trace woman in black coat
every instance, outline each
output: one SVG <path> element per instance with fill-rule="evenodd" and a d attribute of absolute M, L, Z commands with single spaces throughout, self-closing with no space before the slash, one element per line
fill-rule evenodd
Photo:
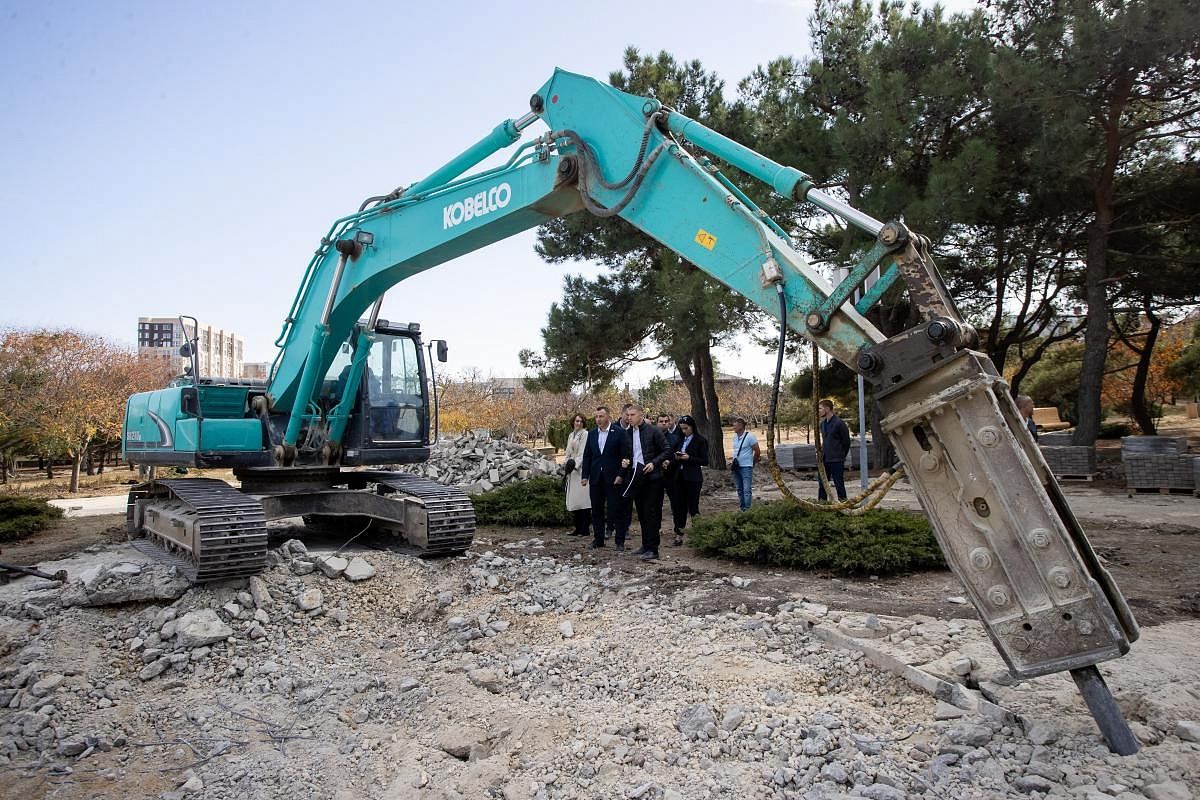
<path fill-rule="evenodd" d="M 708 465 L 709 449 L 707 440 L 698 432 L 694 417 L 685 415 L 678 420 L 683 437 L 678 450 L 672 457 L 675 472 L 676 488 L 680 501 L 674 507 L 674 537 L 673 546 L 682 546 L 684 530 L 689 516 L 693 517 L 699 514 L 699 500 L 703 479 L 703 467 Z"/>

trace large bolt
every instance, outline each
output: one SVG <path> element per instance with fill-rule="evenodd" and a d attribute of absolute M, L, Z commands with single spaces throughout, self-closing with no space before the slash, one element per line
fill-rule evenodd
<path fill-rule="evenodd" d="M 1049 530 L 1042 528 L 1036 528 L 1030 532 L 1030 539 L 1035 546 L 1039 548 L 1046 548 L 1050 546 L 1051 540 L 1051 534 Z"/>
<path fill-rule="evenodd" d="M 990 603 L 999 608 L 1008 605 L 1010 598 L 1007 590 L 1005 587 L 997 585 L 992 587 L 988 591 L 987 596 Z"/>
<path fill-rule="evenodd" d="M 1049 571 L 1049 576 L 1052 582 L 1059 588 L 1066 588 L 1070 586 L 1071 582 L 1071 574 L 1065 567 L 1056 567 Z"/>
<path fill-rule="evenodd" d="M 886 245 L 890 245 L 895 243 L 898 237 L 898 232 L 895 227 L 891 225 L 886 225 L 881 231 L 879 235 L 880 241 Z"/>
<path fill-rule="evenodd" d="M 821 314 L 817 312 L 810 312 L 806 317 L 806 325 L 809 330 L 816 332 L 822 332 L 826 330 L 828 326 Z"/>
<path fill-rule="evenodd" d="M 926 328 L 926 336 L 933 342 L 939 344 L 946 342 L 955 332 L 957 327 L 952 321 L 944 319 L 935 319 L 928 324 Z"/>
<path fill-rule="evenodd" d="M 995 447 L 1000 441 L 1000 435 L 998 430 L 994 427 L 990 426 L 986 426 L 978 432 L 978 439 L 981 444 L 986 447 Z"/>
<path fill-rule="evenodd" d="M 857 362 L 858 369 L 865 374 L 873 374 L 879 371 L 882 367 L 882 361 L 876 354 L 866 351 L 858 353 Z"/>
<path fill-rule="evenodd" d="M 971 551 L 970 555 L 970 559 L 973 565 L 978 569 L 982 571 L 989 569 L 992 564 L 992 556 L 987 548 L 979 547 Z"/>

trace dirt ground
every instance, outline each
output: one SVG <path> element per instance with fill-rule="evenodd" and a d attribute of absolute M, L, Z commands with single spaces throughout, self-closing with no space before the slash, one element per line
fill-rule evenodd
<path fill-rule="evenodd" d="M 687 592 L 689 586 L 706 583 L 723 576 L 741 576 L 755 579 L 751 591 L 729 587 L 721 596 L 720 607 L 695 606 L 689 613 L 712 613 L 744 606 L 750 611 L 770 609 L 783 600 L 804 598 L 840 609 L 899 616 L 922 614 L 942 619 L 976 617 L 971 606 L 947 600 L 963 596 L 963 585 L 947 570 L 883 577 L 844 578 L 832 574 L 746 564 L 700 554 L 691 547 L 670 548 L 668 535 L 661 550 L 662 560 L 650 567 L 630 555 L 617 555 L 611 550 L 595 551 L 564 532 L 488 526 L 479 529 L 476 546 L 490 546 L 542 536 L 547 552 L 562 560 L 577 557 L 584 562 L 608 564 L 618 571 L 645 574 L 661 594 Z M 1200 573 L 1200 514 L 1195 527 L 1161 526 L 1131 528 L 1126 524 L 1084 525 L 1093 547 L 1104 560 L 1142 625 L 1153 625 L 1175 620 L 1200 618 L 1200 587 L 1195 576 Z M 736 509 L 736 501 L 730 499 L 710 500 L 706 507 L 715 512 Z M 636 521 L 630 534 L 636 550 Z"/>
<path fill-rule="evenodd" d="M 808 599 L 838 609 L 899 616 L 926 615 L 941 619 L 975 617 L 972 606 L 950 601 L 963 595 L 962 586 L 950 571 L 933 571 L 886 577 L 865 576 L 849 578 L 827 573 L 758 566 L 703 555 L 690 547 L 670 547 L 670 535 L 665 535 L 659 563 L 647 564 L 628 554 L 589 550 L 589 540 L 581 541 L 561 530 L 484 526 L 478 529 L 474 549 L 483 550 L 536 537 L 544 541 L 546 553 L 558 559 L 607 566 L 632 578 L 640 575 L 657 595 L 683 594 L 687 613 L 704 614 L 744 608 L 750 612 L 772 608 L 782 601 Z M 1196 527 L 1177 525 L 1084 524 L 1092 545 L 1106 563 L 1142 625 L 1150 626 L 1170 621 L 1200 618 L 1200 518 L 1198 513 Z M 0 560 L 28 565 L 70 555 L 91 545 L 125 540 L 123 516 L 66 518 L 32 538 L 3 545 Z M 754 579 L 752 590 L 730 587 L 716 595 L 697 591 L 698 599 L 690 605 L 685 601 L 695 587 L 710 586 L 717 578 L 737 575 Z M 736 502 L 728 492 L 705 498 L 704 509 L 710 513 L 736 509 Z M 303 535 L 303 529 L 278 528 L 278 536 Z M 630 536 L 633 551 L 637 546 L 638 526 L 635 520 Z"/>
<path fill-rule="evenodd" d="M 484 526 L 477 532 L 476 549 L 539 537 L 544 541 L 547 552 L 560 559 L 576 558 L 587 563 L 606 563 L 621 572 L 644 576 L 662 594 L 688 593 L 690 587 L 732 574 L 755 578 L 753 592 L 731 588 L 721 595 L 722 608 L 710 608 L 713 599 L 698 600 L 692 612 L 703 613 L 746 607 L 750 611 L 768 609 L 782 600 L 806 597 L 827 604 L 832 608 L 902 616 L 923 614 L 942 619 L 975 616 L 971 606 L 948 601 L 963 596 L 962 586 L 949 570 L 885 577 L 842 578 L 831 574 L 754 566 L 701 555 L 690 547 L 672 548 L 666 534 L 660 563 L 650 565 L 608 550 L 596 553 L 564 531 Z M 1105 561 L 1143 626 L 1200 617 L 1200 503 L 1197 499 L 1193 524 L 1163 524 L 1162 520 L 1140 521 L 1136 509 L 1117 520 L 1083 520 L 1091 544 Z M 53 527 L 29 539 L 0 545 L 0 560 L 27 565 L 66 556 L 91 545 L 125 539 L 123 516 L 65 518 Z M 1171 409 L 1160 425 L 1161 435 L 1188 437 L 1193 447 L 1200 447 L 1200 420 L 1187 419 L 1180 410 Z M 132 474 L 120 468 L 98 476 L 84 476 L 87 495 L 125 493 Z M 19 485 L 21 495 L 65 497 L 65 483 L 34 480 Z M 703 498 L 702 507 L 707 514 L 736 509 L 736 501 L 731 491 L 721 489 Z M 1097 442 L 1100 464 L 1119 465 L 1120 440 Z M 1123 481 L 1111 474 L 1087 485 L 1119 499 L 1123 492 Z M 774 489 L 763 473 L 756 479 L 756 496 L 770 497 Z M 231 471 L 205 471 L 204 475 L 233 481 Z M 635 520 L 630 536 L 636 550 L 638 528 Z M 788 440 L 803 441 L 803 433 L 795 430 Z M 856 479 L 856 473 L 847 473 L 847 485 Z"/>

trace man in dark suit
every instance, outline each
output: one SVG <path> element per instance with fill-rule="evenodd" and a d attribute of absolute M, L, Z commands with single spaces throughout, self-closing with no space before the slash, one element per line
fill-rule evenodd
<path fill-rule="evenodd" d="M 606 518 L 611 517 L 615 527 L 617 550 L 623 550 L 629 522 L 623 521 L 622 504 L 623 479 L 621 464 L 624 436 L 619 426 L 612 423 L 607 406 L 601 406 L 596 409 L 596 427 L 588 433 L 581 464 L 581 485 L 588 487 L 592 511 L 593 549 L 604 548 Z"/>
<path fill-rule="evenodd" d="M 629 411 L 631 427 L 622 444 L 623 450 L 622 468 L 628 471 L 629 481 L 625 494 L 634 500 L 642 533 L 642 548 L 637 552 L 643 560 L 657 559 L 659 555 L 660 532 L 664 489 L 664 464 L 672 455 L 662 431 L 656 426 L 646 421 L 641 406 L 634 404 Z"/>

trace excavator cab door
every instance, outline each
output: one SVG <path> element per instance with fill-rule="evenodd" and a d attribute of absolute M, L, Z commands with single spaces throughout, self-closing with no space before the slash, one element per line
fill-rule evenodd
<path fill-rule="evenodd" d="M 363 390 L 366 432 L 373 446 L 421 446 L 426 440 L 426 406 L 424 372 L 419 344 L 410 336 L 378 335 L 367 360 Z"/>
<path fill-rule="evenodd" d="M 426 372 L 419 332 L 414 326 L 393 326 L 381 321 L 376 327 L 361 379 L 355 410 L 344 440 L 343 463 L 349 465 L 369 465 L 424 461 L 428 453 L 429 423 Z"/>

